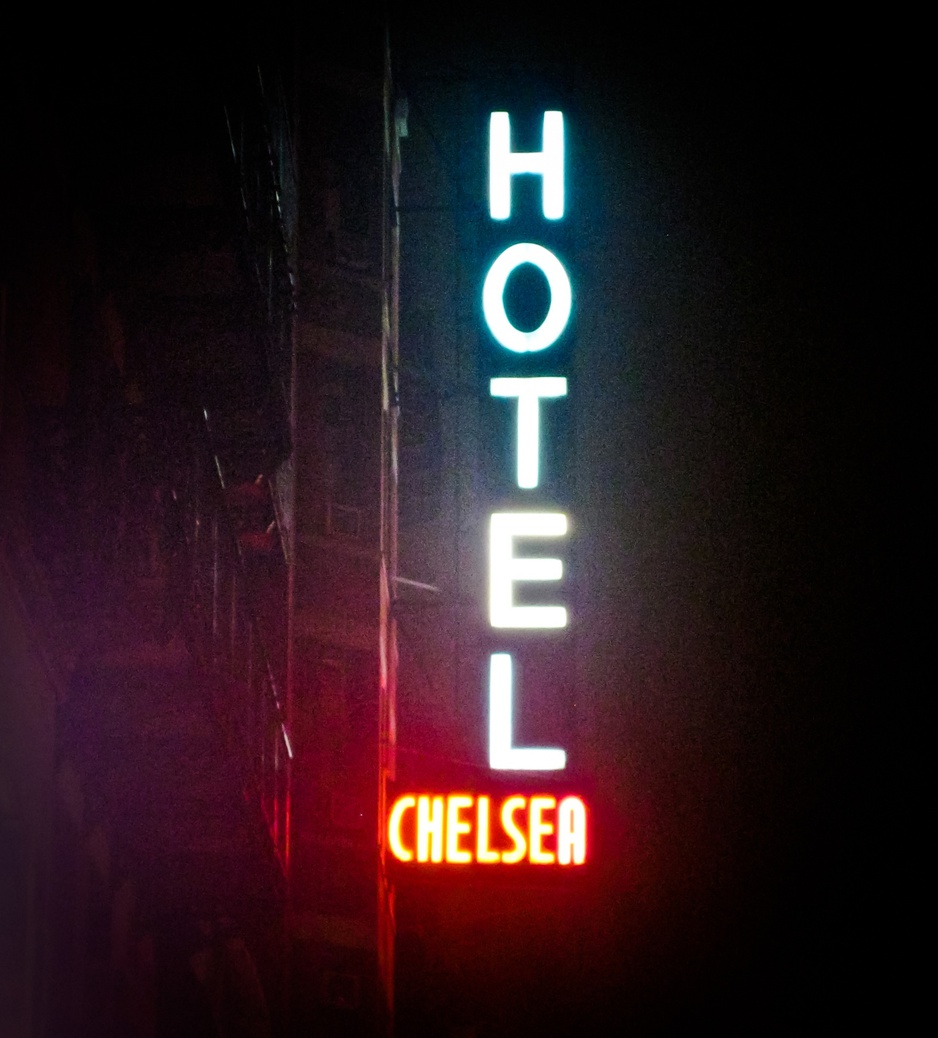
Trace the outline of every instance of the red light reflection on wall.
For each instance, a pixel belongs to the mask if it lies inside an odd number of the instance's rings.
[[[497,810],[493,811],[491,797],[460,792],[447,794],[403,794],[394,801],[388,816],[388,844],[394,857],[401,862],[464,864],[516,864],[524,861],[537,865],[581,865],[586,861],[587,841],[587,809],[581,798],[569,795],[559,801],[551,795],[515,795],[504,798]]]

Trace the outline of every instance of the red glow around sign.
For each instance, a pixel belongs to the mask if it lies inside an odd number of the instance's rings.
[[[388,817],[388,844],[394,857],[403,862],[462,864],[515,864],[526,861],[536,865],[582,865],[586,859],[587,835],[587,810],[580,797],[568,796],[558,801],[551,795],[507,796],[494,811],[491,797],[463,793],[445,794],[403,794],[395,800]]]

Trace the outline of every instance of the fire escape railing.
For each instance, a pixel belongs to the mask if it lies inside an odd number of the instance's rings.
[[[290,357],[292,346],[292,317],[296,287],[294,269],[296,226],[296,166],[292,133],[282,85],[275,75],[268,84],[258,66],[249,81],[243,82],[239,95],[225,106],[225,117],[242,220],[243,245],[246,263],[266,311],[268,331],[268,362],[285,400],[289,399]]]
[[[213,707],[242,769],[245,798],[260,809],[283,874],[288,874],[290,851],[290,771],[293,752],[287,722],[282,676],[274,665],[258,608],[259,591],[252,580],[247,552],[228,501],[230,492],[222,461],[214,446],[208,412],[203,412],[205,449],[196,460],[194,479],[187,501],[179,500],[184,522],[188,578],[189,646],[205,672],[212,676]],[[271,495],[266,479],[261,492]]]
[[[256,559],[236,521],[229,479],[238,484],[245,474],[234,475],[246,443],[231,426],[233,416],[202,409],[194,491],[186,503],[186,533],[194,649],[215,681],[214,705],[245,775],[245,795],[259,806],[283,872],[288,875],[290,852],[290,785],[292,750],[286,712],[286,605],[273,621],[261,606],[264,589],[256,584]],[[292,369],[292,332],[294,284],[292,265],[295,235],[295,165],[286,104],[276,77],[268,87],[258,67],[235,88],[225,110],[238,204],[242,211],[241,250],[265,328],[257,340],[266,346],[267,371],[277,398],[272,413],[288,415]],[[274,519],[269,529],[250,531],[255,540],[267,537],[280,556],[277,563],[285,574],[290,550],[289,522],[279,494],[266,474],[279,448],[273,449],[257,482]],[[275,667],[270,649],[272,625],[284,642]],[[262,427],[270,420],[255,414],[252,433],[268,439]]]

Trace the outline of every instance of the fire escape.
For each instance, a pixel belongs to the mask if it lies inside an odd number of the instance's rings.
[[[24,186],[61,160],[69,181],[39,220],[18,219],[3,258],[3,480],[0,594],[4,601],[4,717],[27,748],[2,757],[4,836],[14,848],[11,947],[23,946],[25,967],[9,967],[13,999],[13,1035],[277,1035],[286,1029],[287,928],[292,743],[287,719],[289,581],[292,493],[290,406],[294,294],[295,174],[287,113],[278,81],[253,68],[228,85],[224,106],[212,91],[193,89],[175,108],[153,97],[85,119],[82,97],[66,110],[61,138],[21,160]]]
[[[294,38],[246,40],[242,51],[267,55],[259,64],[228,53],[220,64],[188,40],[154,56],[83,58],[80,75],[54,70],[16,84],[12,182],[0,195],[0,481],[0,651],[4,665],[0,715],[0,851],[12,881],[0,887],[0,993],[11,992],[3,1037],[252,1035],[389,1033],[393,1015],[394,892],[385,870],[382,825],[386,785],[393,777],[396,649],[398,184],[403,120],[396,117],[386,33],[380,16],[348,18],[347,30],[324,42],[317,12],[295,11]]]

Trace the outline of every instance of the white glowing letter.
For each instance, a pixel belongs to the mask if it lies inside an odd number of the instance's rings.
[[[513,747],[513,705],[512,656],[506,653],[492,653],[490,661],[489,715],[489,765],[494,770],[521,770],[534,771],[561,770],[566,767],[566,752],[559,748],[525,747]]]
[[[528,581],[556,581],[562,579],[563,567],[561,560],[554,558],[519,558],[514,555],[514,539],[520,537],[559,537],[567,534],[567,517],[561,513],[493,513],[490,519],[490,624],[496,628],[555,629],[567,626],[567,611],[565,607],[553,605],[514,605],[513,591],[515,582]]]
[[[460,818],[460,811],[471,808],[473,801],[471,796],[463,794],[452,794],[447,799],[446,824],[446,862],[458,864],[471,862],[472,854],[459,846],[460,836],[469,833],[471,829],[471,823]]]
[[[483,312],[491,334],[505,348],[517,353],[539,352],[553,345],[564,331],[572,309],[572,289],[566,270],[554,254],[542,246],[531,243],[517,243],[504,250],[493,263],[485,279],[483,287]],[[539,327],[530,331],[521,331],[511,323],[504,306],[504,293],[508,279],[517,267],[528,262],[541,270],[547,280],[550,292],[550,303],[547,314]]]
[[[402,796],[394,805],[389,817],[388,826],[388,839],[391,850],[395,857],[402,861],[412,861],[413,855],[403,844],[400,830],[402,818],[405,811],[414,807],[417,799],[413,796]]]
[[[567,379],[562,377],[535,377],[531,378],[495,378],[490,380],[490,392],[493,397],[518,398],[517,437],[517,483],[519,487],[528,489],[537,487],[539,482],[539,457],[540,399],[564,397],[567,393]]]
[[[443,862],[443,836],[444,814],[443,796],[431,797],[424,795],[417,798],[417,862]]]
[[[564,216],[564,137],[563,114],[558,111],[545,111],[543,119],[542,152],[512,152],[510,119],[508,112],[492,112],[490,118],[489,176],[489,201],[491,218],[498,220],[509,219],[511,212],[511,177],[516,174],[536,174],[542,176],[542,208],[544,217],[552,221]]]
[[[582,800],[574,796],[568,796],[561,801],[557,813],[557,854],[560,865],[583,864],[586,857],[586,810]]]

